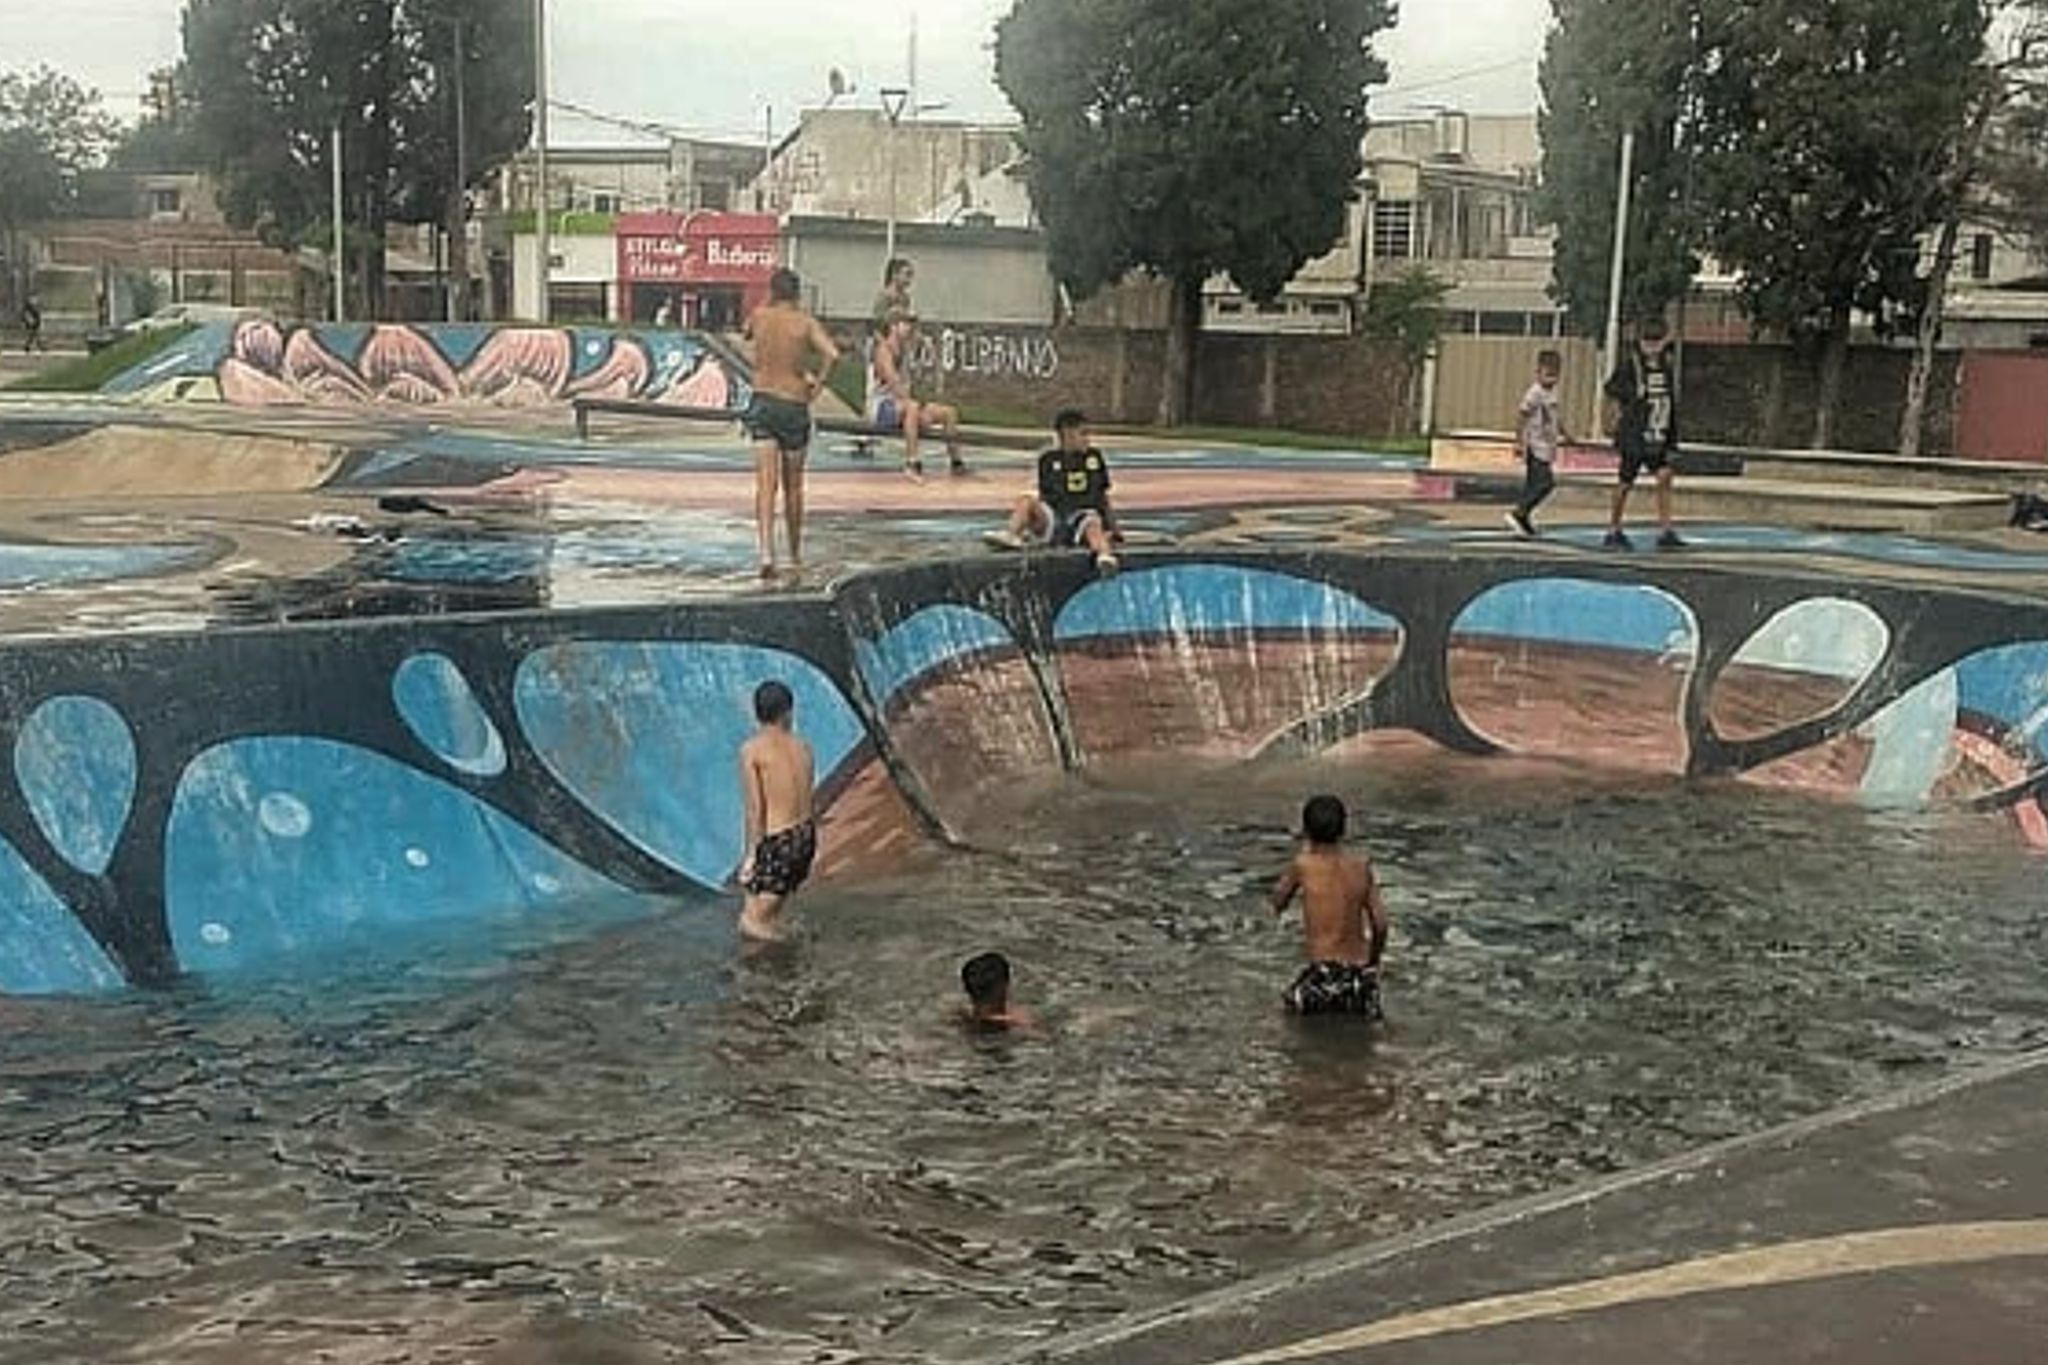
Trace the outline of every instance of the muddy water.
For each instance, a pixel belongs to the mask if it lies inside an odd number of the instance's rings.
[[[820,891],[803,908],[807,939],[781,958],[739,961],[722,912],[690,906],[568,946],[442,943],[427,970],[377,962],[315,986],[220,989],[109,1004],[7,1005],[0,1019],[0,1361],[246,1362],[979,1360],[1028,1340],[1495,1201],[1642,1162],[2042,1041],[2048,1017],[2043,871],[1995,820],[1882,817],[1782,796],[1391,753],[1360,769],[1159,770],[1110,785],[1015,784],[972,812],[978,855],[928,856],[886,881]],[[1386,1032],[1291,1027],[1274,1009],[1296,946],[1259,906],[1299,797],[1329,786],[1358,804],[1361,841],[1382,860],[1397,921]],[[945,1022],[958,961],[982,947],[1005,949],[1051,1028],[1040,1040],[970,1040]]]

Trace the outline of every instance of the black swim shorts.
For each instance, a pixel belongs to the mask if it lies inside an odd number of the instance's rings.
[[[796,893],[809,880],[817,854],[817,832],[815,821],[806,822],[764,838],[755,850],[751,877],[742,886],[749,895],[786,897]]]
[[[1283,996],[1287,1011],[1303,1016],[1348,1015],[1377,1020],[1383,1018],[1377,971],[1369,968],[1347,963],[1319,962],[1305,967]]]
[[[1670,466],[1674,452],[1668,445],[1655,445],[1633,442],[1625,442],[1620,445],[1620,483],[1626,487],[1633,487],[1644,472],[1658,474]]]
[[[1101,522],[1102,514],[1093,508],[1079,508],[1064,513],[1052,512],[1053,525],[1048,544],[1055,549],[1070,549],[1084,546],[1086,528],[1091,521]]]
[[[778,396],[756,392],[742,422],[751,439],[763,443],[772,442],[785,454],[802,453],[810,447],[813,435],[813,420],[809,407]]]

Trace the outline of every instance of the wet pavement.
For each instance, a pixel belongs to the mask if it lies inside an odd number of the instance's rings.
[[[250,413],[227,409],[122,407],[94,399],[23,402],[0,403],[0,629],[19,635],[175,628],[376,614],[621,605],[763,592],[754,572],[750,453],[732,428],[688,423],[632,424],[577,442],[565,414],[470,414],[456,427],[383,411]],[[1494,502],[1401,456],[1121,439],[1107,441],[1126,518],[1144,544],[1413,548],[1431,553],[1503,545],[1509,537]],[[1032,482],[1031,454],[1013,446],[972,450],[970,477],[906,480],[886,450],[871,459],[828,437],[812,457],[808,572],[797,586],[820,587],[858,571],[925,558],[987,553],[980,538]],[[2048,540],[2012,531],[1941,537],[1832,533],[1779,526],[1692,523],[1693,554],[1718,562],[1798,562],[1879,577],[1941,576],[2030,594],[2048,591]],[[1603,553],[1597,527],[1562,516],[1540,548],[1564,560]]]
[[[1935,1360],[1987,1365],[2033,1365],[2048,1334],[2048,1114],[2040,1104],[2048,1054],[1928,1086],[1907,1087],[1873,1102],[1578,1189],[1488,1211],[1418,1235],[1368,1247],[1014,1357],[1050,1365],[1277,1365],[1281,1362],[1426,1365],[1630,1365],[1650,1359],[1690,1365],[1912,1365]]]

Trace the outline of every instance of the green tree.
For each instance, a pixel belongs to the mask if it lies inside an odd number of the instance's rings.
[[[1987,32],[1981,0],[1840,0],[1818,7],[1805,0],[1716,0],[1704,8],[1699,181],[1714,255],[1740,275],[1740,296],[1754,326],[1816,349],[1821,360],[1814,445],[1831,445],[1854,318],[1861,313],[1886,332],[1911,322],[1927,299],[1920,264],[1923,238],[1945,220],[1957,184],[1949,173],[1958,130],[1967,127]]]
[[[27,130],[53,158],[68,182],[101,164],[118,136],[118,127],[102,108],[100,92],[46,66],[27,72],[0,72],[0,128]]]
[[[1390,278],[1376,281],[1366,300],[1361,326],[1364,335],[1400,342],[1405,364],[1402,411],[1411,421],[1416,410],[1419,379],[1431,353],[1441,337],[1445,323],[1443,303],[1453,286],[1424,267],[1418,266]],[[1407,433],[1390,431],[1389,436]]]
[[[452,222],[463,201],[455,192],[455,20],[463,21],[462,81],[469,111],[468,187],[482,183],[529,136],[533,88],[530,7],[521,0],[362,0],[342,6],[327,0],[188,0],[184,18],[185,62],[180,84],[189,103],[192,132],[223,182],[223,204],[232,220],[283,246],[326,241],[331,177],[331,135],[338,125],[344,140],[344,211],[360,316],[381,313],[385,230],[390,222]]]
[[[1552,291],[1577,330],[1598,336],[1608,314],[1620,143],[1625,132],[1636,134],[1623,317],[1660,317],[1687,294],[1698,267],[1696,222],[1688,213],[1690,148],[1686,141],[1698,0],[1551,0],[1555,21],[1540,69],[1543,170],[1537,197],[1538,213],[1558,230]]]
[[[1175,425],[1190,416],[1204,282],[1225,271],[1256,300],[1275,299],[1302,266],[1339,243],[1360,172],[1369,88],[1386,77],[1370,43],[1394,18],[1391,0],[1268,0],[1250,7],[1238,0],[1019,0],[997,28],[997,80],[1021,115],[1030,191],[1048,233],[1053,270],[1073,293],[1083,298],[1141,268],[1171,284],[1172,316],[1161,419]]]
[[[26,225],[63,214],[75,201],[80,177],[100,163],[114,134],[113,125],[101,109],[99,93],[45,66],[29,72],[0,72],[0,257],[0,301],[11,315],[30,288],[21,235]]]

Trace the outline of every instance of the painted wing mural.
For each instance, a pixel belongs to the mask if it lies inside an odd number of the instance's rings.
[[[235,406],[349,406],[375,404],[417,407],[463,404],[524,408],[558,404],[582,397],[640,401],[735,412],[747,401],[747,384],[701,336],[684,332],[636,333],[562,328],[404,325],[284,327],[266,320],[249,320],[234,327],[215,370],[223,400]]]

